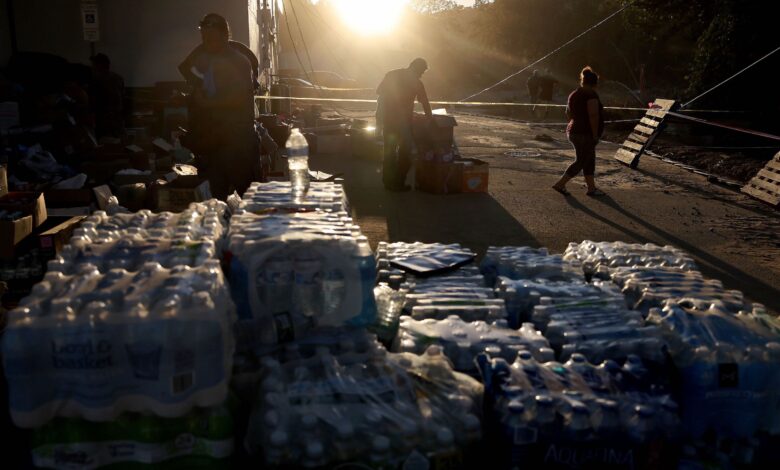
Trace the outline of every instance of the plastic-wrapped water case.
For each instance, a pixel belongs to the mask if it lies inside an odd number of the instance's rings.
[[[720,302],[708,302],[692,299],[668,302],[662,309],[652,309],[647,320],[658,326],[665,336],[672,359],[679,370],[681,381],[680,401],[683,406],[683,418],[686,430],[692,437],[699,437],[709,430],[715,430],[719,436],[734,438],[750,438],[758,431],[765,431],[771,434],[780,434],[780,335],[752,319],[749,313],[734,315]]]
[[[505,468],[518,465],[540,468],[638,468],[643,461],[652,461],[663,467],[675,464],[664,451],[664,443],[673,442],[679,437],[678,405],[667,395],[651,387],[652,377],[640,367],[641,360],[631,357],[623,367],[611,360],[596,366],[578,353],[565,363],[552,362],[541,364],[528,352],[523,350],[513,362],[483,354],[477,359],[485,387],[485,426],[488,445],[495,464]]]
[[[696,271],[682,271],[672,268],[649,268],[623,267],[614,269],[612,276],[613,282],[621,288],[629,305],[633,308],[647,314],[651,308],[662,307],[667,300],[687,298],[700,300],[706,302],[720,302],[724,308],[733,313],[749,309],[749,304],[739,290],[725,290],[722,281],[704,278],[702,274]]]
[[[509,360],[514,359],[519,351],[528,350],[539,360],[545,362],[554,360],[554,353],[545,337],[530,324],[525,324],[518,330],[509,329],[504,321],[489,323],[482,321],[467,322],[456,316],[452,316],[442,320],[429,319],[418,321],[409,317],[401,317],[399,332],[392,350],[402,352],[423,353],[432,343],[440,346],[457,371],[469,373],[477,373],[474,358],[480,353],[487,352],[493,357],[503,357]]]
[[[480,265],[481,272],[485,275],[488,285],[494,285],[498,277],[502,276],[512,279],[538,279],[561,280],[572,280],[583,279],[580,263],[576,260],[564,260],[563,255],[549,254],[547,248],[515,247],[489,247]]]
[[[266,464],[271,466],[314,467],[352,463],[381,468],[395,468],[405,465],[419,464],[435,466],[459,461],[459,450],[479,440],[482,434],[479,415],[482,386],[474,379],[455,373],[440,351],[432,349],[422,356],[389,354],[379,346],[363,354],[331,354],[331,348],[319,348],[315,356],[283,362],[267,358],[263,365],[264,373],[245,439],[245,447],[251,455],[261,454]]]
[[[11,416],[19,427],[37,427],[56,416],[84,418],[93,421],[110,421],[126,411],[153,413],[162,417],[181,417],[196,406],[214,406],[225,400],[232,365],[234,308],[218,262],[212,259],[199,268],[181,267],[166,269],[155,263],[146,263],[136,274],[115,268],[103,275],[93,266],[84,264],[74,276],[51,271],[8,317],[8,325],[2,342],[4,367],[8,383]]]
[[[274,216],[261,216],[245,213],[234,217],[236,224],[231,226],[226,257],[230,266],[230,284],[236,304],[239,320],[236,331],[239,349],[265,348],[294,340],[319,327],[350,326],[367,326],[376,322],[376,305],[373,291],[376,275],[375,260],[365,237],[350,228],[344,233],[345,223],[331,220],[331,215],[324,213],[303,216],[308,228],[285,222],[280,226]]]
[[[696,262],[684,251],[669,245],[663,247],[652,244],[640,244],[620,242],[595,242],[587,240],[580,243],[570,243],[564,254],[564,259],[572,261],[576,260],[581,263],[584,273],[589,276],[595,275],[607,279],[612,269],[617,267],[664,268],[670,268],[682,271],[697,271]]]
[[[630,355],[636,355],[655,364],[665,363],[666,346],[656,326],[646,324],[640,312],[629,310],[623,305],[622,298],[594,298],[574,299],[542,297],[539,304],[535,306],[531,319],[534,325],[541,330],[561,360],[566,360],[574,353],[582,353],[596,361],[601,361],[606,359],[623,360]]]
[[[286,213],[311,211],[316,209],[338,212],[349,212],[349,207],[346,195],[341,184],[330,182],[311,182],[309,188],[304,197],[295,197],[292,192],[291,182],[273,182],[263,183],[253,182],[244,194],[239,209],[245,211],[258,214],[271,213]]]
[[[516,328],[523,322],[531,321],[531,317],[535,306],[540,304],[542,297],[548,297],[554,302],[560,304],[571,304],[590,305],[595,309],[607,307],[618,307],[627,305],[623,296],[618,288],[610,283],[597,282],[589,283],[579,280],[556,281],[543,279],[533,280],[514,280],[504,277],[499,277],[496,287],[496,296],[505,300],[508,314],[507,318],[511,327]]]

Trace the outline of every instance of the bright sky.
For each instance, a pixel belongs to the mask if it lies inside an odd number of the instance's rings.
[[[385,34],[393,30],[397,25],[409,0],[332,0],[340,12],[342,18],[347,25],[360,34],[367,35]],[[475,0],[454,0],[458,3],[468,6],[472,6]],[[320,0],[310,0],[316,4]]]

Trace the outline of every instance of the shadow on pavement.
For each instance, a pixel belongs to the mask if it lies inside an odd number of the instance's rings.
[[[634,241],[644,243],[668,243],[686,251],[696,259],[702,272],[707,276],[721,280],[728,288],[741,290],[749,297],[754,300],[760,302],[773,309],[777,309],[780,296],[779,290],[748,274],[733,265],[658,227],[625,209],[616,201],[607,195],[596,200],[613,209],[628,219],[658,235],[659,239],[652,240],[624,226],[618,222],[587,207],[573,198],[565,198],[571,206],[587,215],[624,233]]]
[[[665,184],[678,187],[703,197],[707,198],[741,209],[752,212],[757,215],[773,217],[777,216],[777,212],[773,212],[767,208],[758,207],[754,207],[726,198],[714,193],[703,190],[699,187],[678,180],[674,180],[670,178],[650,172],[641,168],[637,168],[636,171],[647,177],[655,179]]]
[[[347,158],[325,157],[318,156],[310,160],[313,168],[331,173],[343,172],[345,189],[355,218],[372,243],[385,240],[389,241],[459,243],[481,254],[491,245],[518,245],[539,246],[539,242],[508,212],[491,195],[483,193],[439,195],[413,191],[402,193],[386,191],[382,185],[379,162]]]

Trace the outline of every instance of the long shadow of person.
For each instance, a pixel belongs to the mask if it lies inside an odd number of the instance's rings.
[[[696,259],[702,272],[708,276],[719,279],[730,288],[741,290],[751,298],[775,310],[780,308],[777,298],[780,298],[780,290],[751,275],[746,273],[737,267],[698,247],[693,242],[689,242],[656,226],[650,222],[625,209],[615,200],[607,195],[595,200],[612,209],[642,227],[655,234],[658,238],[649,238],[629,228],[609,217],[586,206],[572,197],[566,198],[567,203],[574,208],[595,219],[624,233],[633,240],[643,243],[670,244],[686,251]]]

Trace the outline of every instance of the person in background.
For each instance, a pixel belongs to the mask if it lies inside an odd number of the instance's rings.
[[[538,97],[540,102],[544,104],[552,104],[555,86],[559,82],[549,74],[549,69],[545,69],[544,73],[539,78],[539,93]],[[546,118],[549,112],[550,106],[542,106],[541,118]]]
[[[383,177],[383,184],[386,189],[392,191],[407,191],[412,188],[406,184],[406,178],[411,166],[411,153],[413,144],[412,131],[412,122],[415,99],[421,103],[429,120],[433,125],[433,117],[431,108],[424,85],[420,79],[428,68],[427,62],[421,58],[415,58],[407,68],[392,70],[386,74],[376,91],[378,96],[377,119],[377,128],[382,129],[384,142]]]
[[[604,109],[599,97],[595,90],[598,84],[599,76],[587,65],[581,72],[580,77],[581,86],[569,95],[566,112],[569,120],[567,128],[567,136],[575,150],[576,158],[552,188],[562,194],[567,196],[571,194],[566,189],[566,183],[582,171],[587,185],[587,196],[604,196],[603,192],[596,187],[594,178],[596,154],[595,149],[603,133],[604,127]]]
[[[253,84],[255,91],[259,88],[259,61],[257,57],[249,47],[242,43],[231,39],[228,43],[229,47],[242,55],[250,62]],[[204,52],[204,45],[200,44],[190,53],[178,67],[178,70],[188,83],[193,84],[198,82],[199,78],[194,74],[192,70],[195,58]]]
[[[124,133],[124,121],[123,117],[124,103],[124,82],[121,76],[111,71],[111,63],[109,57],[102,53],[98,53],[90,58],[92,69],[91,81],[89,85],[89,98],[91,110],[94,114],[95,124],[95,133],[98,138],[108,137],[113,138],[121,138]]]
[[[195,144],[192,150],[199,154],[199,168],[208,178],[213,196],[224,200],[233,190],[242,194],[248,187],[259,164],[259,154],[258,141],[254,125],[255,118],[252,65],[246,56],[230,45],[230,29],[225,17],[212,13],[205,16],[200,23],[202,47],[199,53],[190,56],[184,61],[192,66],[182,73],[192,86],[191,105],[191,130]]]

